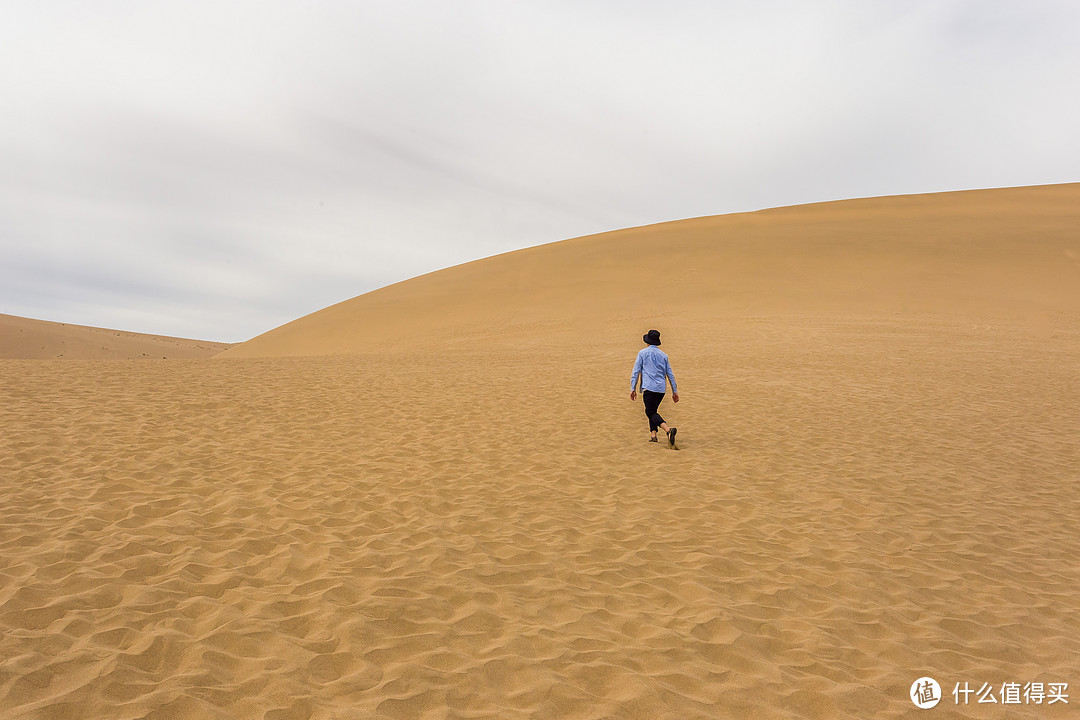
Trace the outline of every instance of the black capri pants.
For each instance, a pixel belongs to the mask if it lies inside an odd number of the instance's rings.
[[[659,406],[666,393],[659,393],[647,390],[644,390],[642,394],[644,401],[645,413],[648,418],[651,432],[659,429],[660,425],[665,422],[657,411]]]

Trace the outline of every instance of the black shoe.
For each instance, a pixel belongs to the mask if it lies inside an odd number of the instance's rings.
[[[650,440],[650,442],[658,442],[658,438],[656,437],[651,437]]]
[[[675,440],[677,429],[673,427],[667,433],[670,446],[673,447],[675,446]]]

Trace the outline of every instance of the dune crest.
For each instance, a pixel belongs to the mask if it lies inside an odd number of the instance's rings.
[[[665,323],[685,334],[712,335],[732,319],[767,316],[914,318],[926,316],[962,318],[1024,318],[1046,327],[1076,309],[1080,298],[1080,250],[1074,229],[1080,225],[1080,183],[850,200],[672,222],[605,233],[512,252],[439,271],[364,294],[276,328],[221,354],[225,358],[321,355],[448,347],[477,342],[526,347],[555,339],[593,343],[641,333],[640,326]]]

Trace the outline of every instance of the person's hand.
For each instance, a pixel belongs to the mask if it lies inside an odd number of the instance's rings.
[[[630,394],[630,399],[635,402],[637,395],[636,390],[632,390]]]
[[[672,398],[675,403],[679,403],[679,395],[677,392],[673,393]]]

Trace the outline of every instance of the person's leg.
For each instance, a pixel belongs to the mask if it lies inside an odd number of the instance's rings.
[[[663,430],[668,440],[669,444],[673,447],[677,430],[668,426],[667,424],[657,411],[660,403],[666,394],[662,393],[657,393],[645,390],[643,394],[645,405],[645,412],[649,419],[651,435],[652,439],[657,439],[657,434],[658,430]]]
[[[660,403],[664,397],[664,393],[658,393],[646,390],[642,392],[645,408],[645,413],[649,421],[651,436],[654,440],[657,436],[658,429],[662,426],[666,427],[664,420],[657,412]]]

